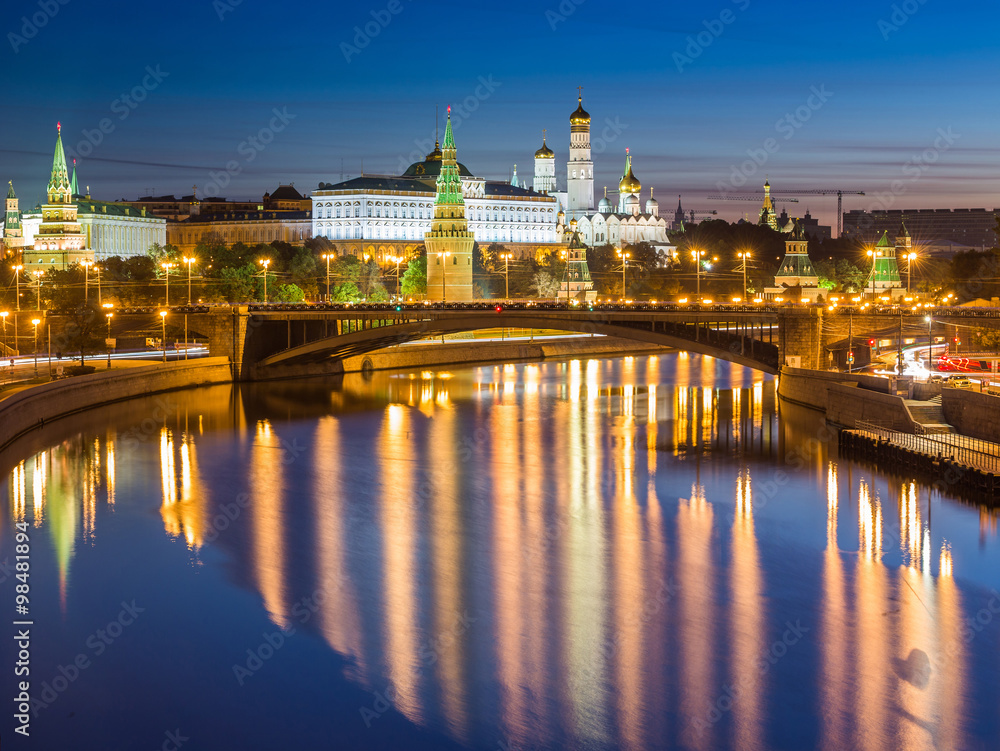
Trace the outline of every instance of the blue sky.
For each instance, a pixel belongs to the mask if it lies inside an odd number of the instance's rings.
[[[794,5],[760,0],[720,0],[677,7],[672,4],[614,5],[587,0],[490,4],[397,0],[353,4],[305,2],[285,8],[256,0],[198,0],[169,8],[110,0],[97,6],[73,0],[14,1],[6,5],[2,59],[6,112],[0,123],[0,178],[13,180],[26,206],[42,198],[59,119],[68,151],[80,154],[80,179],[98,199],[134,198],[147,192],[189,194],[191,185],[233,198],[257,197],[284,181],[307,191],[341,176],[365,172],[394,174],[427,146],[434,130],[434,104],[470,105],[455,132],[461,160],[482,177],[506,178],[515,162],[520,177],[529,178],[543,127],[557,156],[557,173],[564,180],[570,115],[580,84],[594,124],[596,191],[616,187],[628,145],[638,178],[671,208],[682,193],[685,206],[737,218],[754,204],[711,201],[706,196],[746,179],[745,189],[758,190],[766,175],[777,190],[864,189],[866,197],[845,198],[845,207],[1000,207],[997,75],[1000,53],[994,39],[1000,13],[995,3],[869,2]],[[788,210],[834,219],[836,198],[803,197]],[[23,17],[46,20],[29,39]],[[137,87],[143,100],[131,108],[121,97]],[[374,33],[361,48],[354,28],[367,26]],[[267,144],[249,142],[263,130]],[[107,131],[94,147],[102,119]]]

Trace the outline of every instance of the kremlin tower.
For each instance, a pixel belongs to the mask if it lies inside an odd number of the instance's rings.
[[[434,215],[430,232],[426,233],[424,242],[427,253],[427,299],[433,300],[465,302],[473,300],[472,279],[472,254],[474,235],[468,229],[464,208],[464,202],[451,121],[451,110],[449,106],[447,124],[441,151],[441,170],[436,182],[437,193],[434,205]]]
[[[77,207],[73,202],[72,185],[61,137],[61,125],[57,123],[57,142],[55,148],[51,175],[47,190],[48,201],[42,208],[42,221],[35,236],[33,249],[24,251],[24,264],[27,270],[47,268],[51,266],[61,269],[92,258],[85,248],[85,240],[77,215]]]
[[[578,99],[578,107],[570,117],[571,126],[570,157],[567,167],[567,214],[569,219],[578,218],[593,211],[595,205],[594,193],[593,163],[591,158],[590,137],[590,115],[582,108],[582,92]]]

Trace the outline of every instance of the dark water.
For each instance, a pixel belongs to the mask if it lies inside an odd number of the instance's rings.
[[[14,561],[14,524],[23,521],[31,540],[31,692],[37,703],[29,744],[13,735],[12,702],[0,728],[3,748],[157,749],[181,736],[183,749],[610,749],[997,748],[1000,689],[1000,553],[994,516],[931,489],[841,460],[816,413],[777,403],[774,381],[737,366],[682,354],[404,374],[194,390],[105,408],[52,425],[6,453],[0,562]],[[16,579],[4,573],[0,602],[13,614]],[[1,668],[10,693],[16,653],[9,640]]]

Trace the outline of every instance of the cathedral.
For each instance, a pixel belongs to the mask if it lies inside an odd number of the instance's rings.
[[[594,175],[590,140],[591,116],[582,106],[582,93],[578,98],[578,107],[570,116],[569,159],[566,170],[566,191],[556,190],[555,156],[543,137],[543,146],[535,154],[534,189],[557,197],[560,206],[559,225],[564,241],[572,238],[568,223],[575,220],[581,243],[590,247],[607,244],[619,246],[644,242],[654,245],[665,259],[674,256],[676,250],[667,237],[668,222],[659,215],[658,202],[653,198],[652,187],[644,206],[642,202],[642,184],[634,174],[630,149],[626,149],[625,164],[615,201],[609,199],[606,187],[602,199],[595,206]]]

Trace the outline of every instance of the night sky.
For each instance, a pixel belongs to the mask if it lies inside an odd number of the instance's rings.
[[[59,119],[68,152],[80,155],[80,184],[104,200],[191,191],[247,200],[290,180],[304,192],[362,171],[395,175],[432,146],[435,105],[455,104],[465,115],[455,117],[459,159],[479,176],[507,179],[513,164],[529,182],[543,127],[548,129],[562,188],[571,114],[580,84],[593,122],[596,197],[618,185],[626,146],[631,147],[636,175],[671,212],[680,193],[687,209],[715,209],[732,220],[757,205],[705,200],[707,196],[746,178],[744,189],[758,190],[767,175],[775,189],[863,189],[869,196],[845,199],[845,208],[1000,207],[997,75],[1000,59],[996,38],[1000,9],[995,3],[900,2],[782,3],[759,0],[718,0],[706,3],[600,3],[590,0],[488,4],[395,0],[370,3],[266,3],[259,0],[201,0],[173,5],[77,0],[5,3],[0,178],[14,181],[24,210],[43,198]],[[834,220],[836,198],[812,197],[787,208],[795,215],[811,210],[828,224]],[[734,181],[732,169],[749,161],[748,149],[765,164],[748,163]],[[378,33],[356,45],[355,25]],[[46,23],[25,31],[23,15]],[[137,86],[143,102],[122,101]],[[108,132],[93,147],[102,118]],[[248,142],[263,129],[267,145]]]

